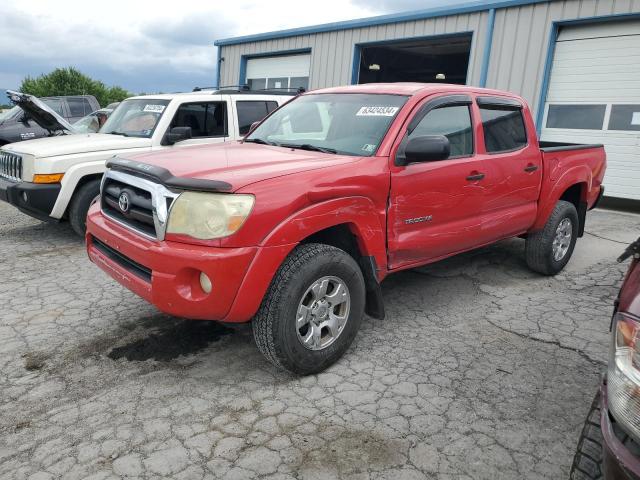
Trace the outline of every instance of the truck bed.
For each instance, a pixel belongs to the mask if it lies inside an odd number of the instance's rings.
[[[601,144],[582,144],[563,142],[539,141],[540,150],[544,152],[553,152],[571,150],[576,150],[597,148],[601,148],[604,146]]]

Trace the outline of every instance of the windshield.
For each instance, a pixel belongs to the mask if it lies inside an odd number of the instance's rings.
[[[116,134],[146,138],[150,138],[169,101],[170,100],[146,99],[132,99],[123,101],[114,111],[100,130],[100,133],[112,134]]]
[[[14,107],[2,113],[0,113],[0,122],[14,118],[16,118],[20,115],[22,114],[22,109],[18,106],[14,106]]]
[[[370,156],[375,154],[391,123],[409,97],[396,95],[370,94],[312,94],[300,96],[275,112],[250,134],[244,141],[312,150],[316,150],[358,156]]]

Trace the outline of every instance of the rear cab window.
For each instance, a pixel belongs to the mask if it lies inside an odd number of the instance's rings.
[[[477,102],[480,112],[483,130],[484,142],[487,153],[501,153],[519,150],[525,147],[528,143],[527,133],[522,110],[522,105],[515,100],[501,97],[478,97]]]

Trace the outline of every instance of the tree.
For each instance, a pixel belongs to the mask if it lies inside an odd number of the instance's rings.
[[[78,95],[91,95],[95,96],[101,106],[105,106],[110,103],[115,102],[119,102],[133,94],[118,86],[107,87],[103,82],[93,79],[85,75],[73,67],[66,68],[58,68],[47,74],[43,74],[35,78],[28,76],[24,78],[19,88],[21,92],[30,94],[38,97],[51,96]]]

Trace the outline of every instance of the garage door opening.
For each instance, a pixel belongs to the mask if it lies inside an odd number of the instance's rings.
[[[422,40],[418,40],[381,44],[361,47],[358,83],[389,82],[435,82],[461,84],[466,84],[469,59],[471,47],[471,34]]]

